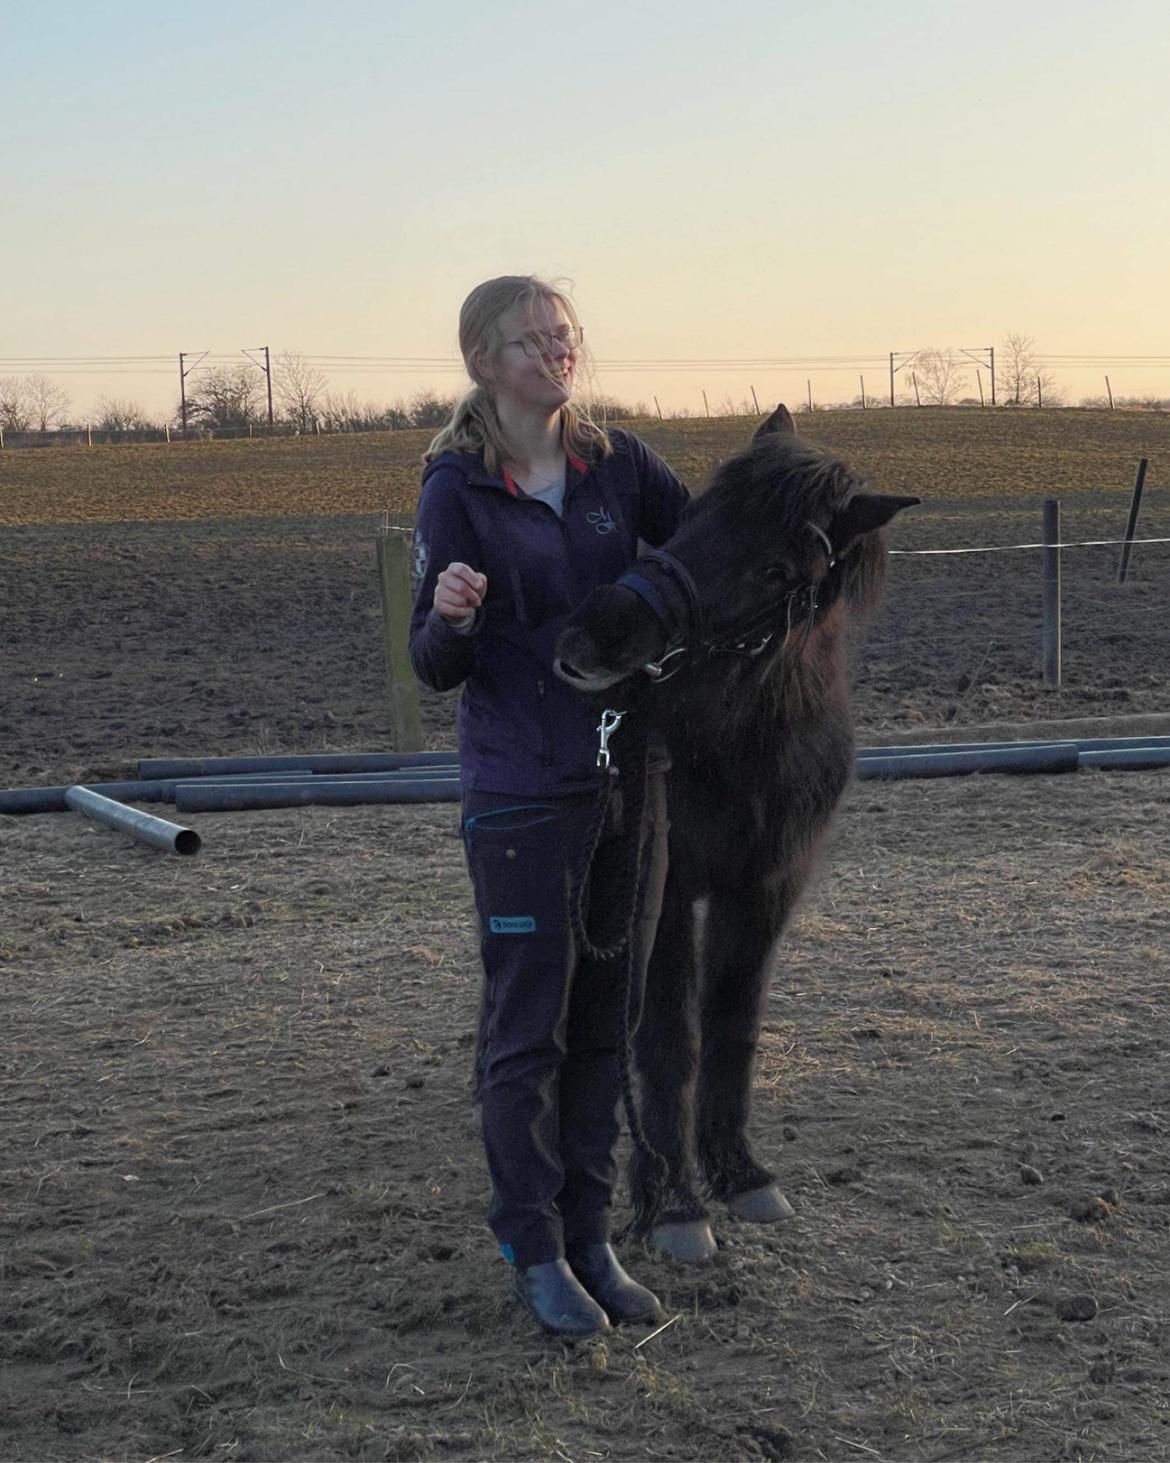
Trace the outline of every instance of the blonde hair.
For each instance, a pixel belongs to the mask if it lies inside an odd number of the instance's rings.
[[[504,276],[481,283],[468,295],[459,313],[459,345],[473,387],[458,403],[449,422],[430,440],[424,462],[448,451],[480,454],[488,471],[498,473],[512,454],[504,433],[490,385],[475,364],[475,355],[495,352],[504,344],[498,324],[503,315],[518,306],[531,316],[540,302],[558,302],[570,324],[579,332],[579,322],[570,297],[552,283],[533,276]],[[565,452],[586,460],[607,456],[614,450],[606,432],[593,421],[585,409],[569,401],[560,407],[561,439]]]

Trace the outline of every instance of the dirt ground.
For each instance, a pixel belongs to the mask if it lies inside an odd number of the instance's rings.
[[[673,1268],[626,1246],[627,1262],[667,1302],[672,1324],[569,1349],[543,1340],[511,1300],[483,1218],[487,1187],[466,1100],[478,981],[470,896],[452,806],[200,815],[201,856],[166,858],[69,814],[0,820],[0,1459],[476,1459],[480,1458],[1137,1459],[1170,1458],[1170,1170],[1165,1055],[1170,1038],[1170,782],[1157,771],[856,785],[847,797],[821,877],[778,956],[762,1050],[753,1133],[799,1212],[790,1225],[765,1231],[716,1215],[721,1254],[707,1269]],[[128,774],[137,756],[385,746],[386,718],[371,516],[6,528],[0,541],[0,784],[10,786]],[[1138,549],[1130,586],[1114,587],[1115,548],[1066,554],[1064,689],[1040,685],[1040,565],[1036,552],[892,560],[888,598],[857,661],[862,741],[956,735],[982,722],[1168,729],[1168,545]],[[1038,538],[1040,498],[948,501],[899,520],[896,548],[1015,544]],[[1124,492],[1066,496],[1064,539],[1115,538],[1124,522]],[[452,744],[452,698],[428,699],[430,744]],[[1151,502],[1143,533],[1170,536],[1170,512]]]

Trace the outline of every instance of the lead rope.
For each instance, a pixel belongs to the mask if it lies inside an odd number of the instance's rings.
[[[610,963],[624,957],[619,1061],[621,1090],[632,1140],[648,1172],[653,1174],[656,1193],[662,1193],[668,1172],[667,1163],[648,1140],[634,1097],[631,1073],[632,1059],[632,1013],[637,946],[635,935],[644,857],[644,816],[648,774],[647,733],[641,719],[616,777],[622,798],[624,885],[630,892],[628,908],[623,913],[621,932],[616,942],[605,947],[593,943],[585,924],[591,866],[607,820],[615,778],[607,742],[626,714],[607,710],[602,715],[598,761],[604,777],[593,819],[586,836],[583,861],[570,886],[569,901],[571,927],[580,952],[600,963]],[[635,1228],[643,1215],[635,1216]]]

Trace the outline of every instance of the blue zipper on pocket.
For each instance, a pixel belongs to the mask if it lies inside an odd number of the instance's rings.
[[[520,804],[486,811],[472,815],[465,820],[463,826],[465,834],[471,832],[479,823],[486,828],[494,828],[502,832],[519,831],[523,829],[538,826],[553,820],[555,814],[547,804]],[[524,812],[543,812],[546,816],[517,824],[497,823],[490,821],[507,815]]]

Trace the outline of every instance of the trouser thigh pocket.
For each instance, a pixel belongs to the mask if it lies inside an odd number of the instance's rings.
[[[563,1043],[564,1010],[570,976],[571,947],[567,913],[567,882],[561,810],[555,804],[501,799],[482,794],[465,799],[463,833],[478,915],[485,976],[485,1007],[481,1024],[481,1076],[529,1055],[554,1053]]]

